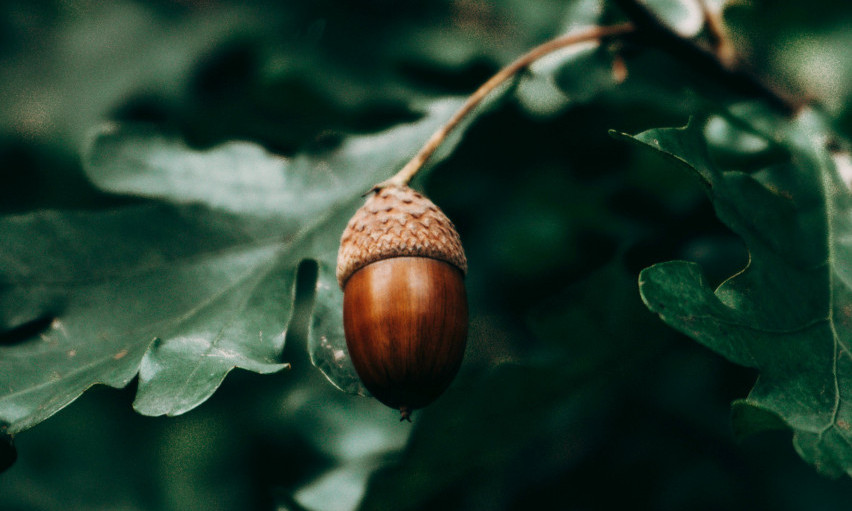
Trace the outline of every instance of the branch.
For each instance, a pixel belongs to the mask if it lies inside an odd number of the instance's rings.
[[[698,69],[704,73],[725,83],[730,89],[745,95],[753,95],[763,97],[772,105],[788,115],[797,112],[802,105],[787,94],[759,79],[749,70],[744,68],[742,62],[735,57],[719,55],[702,47],[695,42],[679,35],[663,22],[639,0],[612,0],[636,26],[635,37],[670,54],[679,60]],[[717,20],[710,20],[711,24]],[[711,27],[712,30],[719,27]]]
[[[710,8],[706,0],[699,0],[700,5],[705,21],[710,43],[717,57],[724,66],[728,68],[737,66],[738,59],[735,48],[729,39],[722,19],[721,12]]]
[[[450,119],[434,133],[420,150],[399,172],[389,179],[374,186],[371,192],[390,186],[402,187],[407,185],[452,131],[489,94],[500,85],[542,57],[563,48],[588,41],[598,41],[616,36],[632,35],[635,39],[657,47],[711,78],[715,78],[737,93],[762,97],[771,105],[788,115],[795,114],[803,105],[788,94],[761,80],[745,67],[734,51],[716,14],[709,11],[705,1],[701,1],[715,51],[704,48],[692,40],[681,36],[663,22],[639,0],[613,0],[632,22],[602,27],[594,27],[554,39],[534,48],[502,69],[476,90]]]
[[[395,175],[391,178],[374,186],[372,191],[391,186],[406,186],[452,131],[485,97],[500,85],[542,57],[569,46],[590,41],[598,41],[610,37],[628,34],[634,31],[634,26],[630,22],[616,25],[590,28],[582,31],[573,33],[554,39],[534,48],[499,71],[475,91],[452,117],[440,128],[435,132],[417,154]]]

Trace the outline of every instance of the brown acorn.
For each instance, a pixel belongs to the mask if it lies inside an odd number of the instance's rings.
[[[406,186],[391,185],[376,189],[372,195],[350,220],[342,236],[337,265],[337,279],[344,292],[343,312],[345,337],[352,362],[365,387],[381,402],[401,411],[401,420],[409,418],[412,410],[423,407],[435,400],[449,385],[459,369],[464,353],[467,334],[468,312],[464,279],[467,263],[459,237],[451,221],[428,199]]]

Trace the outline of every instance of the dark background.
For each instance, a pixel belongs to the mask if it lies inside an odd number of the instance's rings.
[[[475,121],[452,155],[417,183],[456,223],[468,252],[471,330],[466,361],[452,389],[431,407],[416,414],[413,425],[396,423],[394,413],[371,400],[339,394],[308,362],[304,338],[315,266],[303,264],[297,316],[285,350],[293,370],[268,377],[235,371],[208,403],[178,418],[146,418],[131,411],[134,386],[120,391],[96,387],[53,418],[17,436],[18,463],[0,476],[0,510],[118,509],[123,510],[364,509],[519,509],[792,510],[846,509],[852,500],[850,480],[826,480],[796,456],[787,431],[734,441],[728,403],[747,394],[757,374],[729,363],[663,325],[639,300],[635,276],[648,264],[674,259],[698,261],[715,284],[739,270],[748,259],[742,244],[716,218],[696,179],[661,158],[609,137],[608,129],[634,133],[653,127],[683,125],[690,116],[739,100],[662,52],[628,45],[624,50],[629,72],[626,83],[614,87],[593,58],[556,71],[551,89],[526,89],[523,81]],[[509,0],[251,2],[197,1],[103,2],[70,0],[0,3],[0,213],[15,214],[45,208],[112,208],[132,199],[98,193],[83,177],[78,157],[91,132],[104,120],[149,121],[203,149],[231,139],[251,140],[284,155],[332,148],[348,133],[371,133],[419,117],[412,101],[470,92],[510,59],[563,31],[580,13],[588,17],[598,2]],[[758,0],[726,10],[733,42],[767,81],[823,104],[841,134],[850,134],[852,11],[846,2]],[[619,21],[618,12],[608,7],[601,23]]]

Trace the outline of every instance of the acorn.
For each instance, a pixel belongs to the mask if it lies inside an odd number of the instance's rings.
[[[427,198],[407,186],[389,185],[375,188],[365,203],[351,218],[342,236],[337,265],[337,279],[344,293],[343,317],[345,337],[352,362],[366,389],[382,403],[400,411],[402,420],[410,420],[411,411],[429,405],[450,385],[462,362],[467,338],[468,311],[464,279],[467,269],[467,262],[458,234],[449,218]]]

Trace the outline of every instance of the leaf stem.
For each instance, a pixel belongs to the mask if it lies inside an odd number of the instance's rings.
[[[558,50],[580,43],[599,40],[615,36],[624,35],[634,31],[634,25],[628,22],[609,26],[593,27],[556,38],[534,48],[504,67],[476,90],[450,119],[433,134],[419,151],[399,172],[389,179],[374,186],[373,191],[390,186],[406,186],[419,171],[457,125],[490,93],[500,85],[541,58]]]

